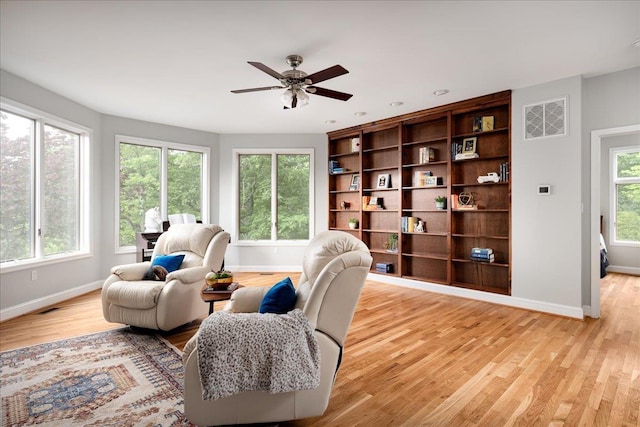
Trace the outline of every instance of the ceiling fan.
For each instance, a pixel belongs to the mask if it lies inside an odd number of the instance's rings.
[[[352,94],[336,91],[315,86],[318,83],[348,73],[348,70],[339,65],[336,65],[309,75],[303,71],[297,69],[303,61],[302,57],[298,55],[290,55],[286,57],[286,62],[293,68],[280,73],[259,62],[247,62],[250,64],[280,81],[280,86],[272,86],[235,90],[230,91],[233,93],[241,93],[270,90],[286,89],[280,98],[286,109],[300,107],[307,105],[309,98],[307,93],[345,101],[351,98]]]

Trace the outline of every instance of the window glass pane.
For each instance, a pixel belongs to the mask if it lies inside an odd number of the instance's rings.
[[[277,193],[278,197],[277,218],[277,240],[304,240],[309,239],[309,187],[310,165],[310,155],[288,155],[277,155]]]
[[[618,153],[616,157],[617,165],[617,178],[621,178],[640,177],[640,151],[635,152]]]
[[[45,124],[44,129],[43,173],[44,219],[44,255],[50,255],[79,250],[79,149],[80,135],[51,126]]]
[[[120,211],[119,232],[119,246],[134,246],[136,233],[144,231],[144,224],[145,214],[147,210],[160,206],[160,170],[161,148],[124,143],[120,143],[119,207]]]
[[[239,155],[239,229],[239,240],[271,240],[271,155]]]
[[[33,209],[34,189],[32,181],[34,160],[35,132],[35,121],[4,111],[0,111],[0,180],[2,187],[0,194],[0,206],[2,206],[0,220],[0,254],[1,262],[35,257],[34,250],[35,246],[33,241],[34,215]]]
[[[202,155],[201,153],[169,149],[168,152],[168,202],[168,214],[188,213],[194,215],[197,219],[201,219],[202,181]]]
[[[636,183],[628,184],[617,184],[616,187],[617,198],[616,203],[617,216],[616,221],[616,241],[640,242],[640,184]]]

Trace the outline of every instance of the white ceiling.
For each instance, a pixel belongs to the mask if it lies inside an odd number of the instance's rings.
[[[640,37],[640,1],[442,1],[78,1],[0,1],[0,67],[102,113],[220,133],[322,133],[507,89],[516,89],[576,75],[592,76],[640,66],[640,50],[631,44]],[[277,80],[246,63],[257,60],[280,72],[289,68],[284,59],[291,53],[305,57],[300,69],[310,74],[339,63],[351,73],[320,83],[321,87],[355,94],[348,102],[311,95],[308,107],[284,111],[279,101],[280,91],[233,94],[229,90],[275,85]],[[439,97],[432,95],[436,89],[449,89],[449,94]],[[389,107],[392,101],[405,102],[401,107]]]

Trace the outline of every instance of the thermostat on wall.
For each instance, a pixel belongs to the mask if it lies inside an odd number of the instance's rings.
[[[551,187],[552,186],[544,184],[546,185],[539,185],[538,188],[538,195],[550,195],[551,191]]]

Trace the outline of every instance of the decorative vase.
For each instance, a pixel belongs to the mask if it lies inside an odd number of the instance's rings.
[[[446,202],[442,201],[444,202],[436,202],[436,208],[439,210],[445,210],[446,208]]]
[[[358,223],[354,222],[349,222],[348,225],[350,229],[357,229],[358,227]]]

